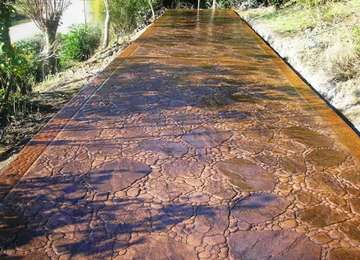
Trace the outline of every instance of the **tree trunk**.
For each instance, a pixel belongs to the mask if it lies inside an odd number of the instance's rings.
[[[156,20],[155,19],[155,12],[153,7],[152,0],[148,0],[148,3],[151,9],[152,15],[152,21]]]
[[[198,0],[197,9],[199,12],[200,8],[200,0]]]
[[[106,16],[104,24],[104,30],[103,34],[104,34],[103,38],[103,42],[102,47],[104,48],[108,47],[109,43],[110,27],[110,6],[109,1],[111,0],[104,0],[105,10],[106,12]]]
[[[212,7],[212,9],[216,9],[216,0],[213,0]]]
[[[50,74],[54,74],[56,71],[56,64],[55,45],[57,30],[57,26],[50,26],[46,28],[45,37],[45,47],[44,52],[46,60],[45,64],[44,65],[44,75]]]

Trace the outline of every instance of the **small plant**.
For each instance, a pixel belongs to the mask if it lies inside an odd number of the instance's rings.
[[[100,43],[101,35],[101,31],[97,28],[84,25],[79,26],[73,27],[69,33],[62,36],[60,40],[60,51],[59,53],[61,66],[65,68],[71,66],[74,62],[79,61],[84,61],[90,58],[98,47]]]
[[[360,56],[360,26],[355,26],[352,31],[353,38],[355,50],[358,56]]]

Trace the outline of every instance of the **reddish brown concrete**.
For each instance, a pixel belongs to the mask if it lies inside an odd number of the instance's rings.
[[[3,256],[23,256],[29,259],[213,259],[359,259],[360,233],[360,142],[358,136],[232,11],[168,11],[121,55],[89,86],[83,89],[26,147],[12,164],[2,172],[0,184],[2,201],[0,205],[0,246]]]

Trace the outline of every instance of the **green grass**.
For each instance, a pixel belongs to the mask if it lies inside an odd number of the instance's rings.
[[[352,30],[352,34],[355,47],[355,49],[358,55],[360,56],[360,25],[355,26]]]
[[[297,33],[309,28],[312,28],[320,24],[329,24],[336,23],[360,13],[360,0],[349,0],[351,1],[330,2],[326,4],[314,6],[310,6],[302,3],[290,3],[280,10],[276,10],[272,7],[252,9],[242,12],[244,16],[246,16],[257,21],[266,23],[273,31],[282,34],[292,34]]]

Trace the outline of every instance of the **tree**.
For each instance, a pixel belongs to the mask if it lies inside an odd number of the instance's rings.
[[[9,98],[11,87],[10,83],[12,81],[9,75],[9,68],[8,64],[11,64],[13,51],[12,50],[11,42],[9,33],[9,29],[11,25],[11,16],[13,12],[13,0],[6,0],[0,2],[0,91],[3,95],[1,98],[2,103],[0,105],[0,127],[6,124],[5,108],[5,104],[6,104]]]
[[[55,73],[56,67],[55,44],[57,32],[60,22],[62,16],[66,8],[69,6],[70,2],[69,0],[17,0],[16,6],[22,13],[30,18],[37,26],[42,32],[45,38],[45,43],[44,52],[46,60],[44,68],[46,68],[46,73]]]
[[[213,0],[212,7],[212,9],[216,9],[216,0]]]
[[[12,48],[11,46],[11,42],[9,33],[9,29],[11,25],[11,16],[14,10],[12,4],[13,4],[13,0],[6,0],[0,2],[0,43],[2,46],[2,51],[6,52],[10,52]]]
[[[198,0],[197,3],[197,9],[199,12],[200,8],[200,0]]]
[[[151,10],[152,14],[152,19],[154,22],[155,18],[155,14],[152,2],[152,0],[147,0]]]
[[[105,9],[106,15],[104,23],[104,30],[103,34],[104,34],[103,38],[103,42],[102,47],[104,48],[108,47],[109,43],[110,33],[110,0],[104,0]]]

